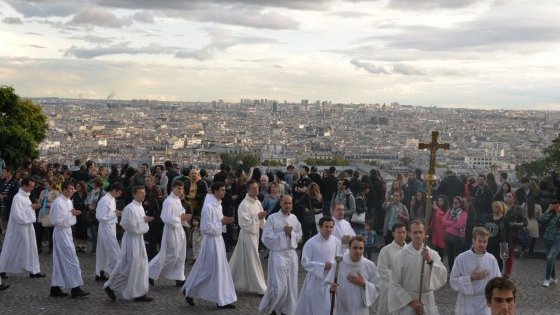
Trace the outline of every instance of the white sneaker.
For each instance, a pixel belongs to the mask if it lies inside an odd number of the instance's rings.
[[[557,285],[558,283],[558,282],[557,278],[551,278],[550,283],[551,284]]]
[[[550,283],[550,281],[546,279],[544,280],[542,285],[544,286],[542,287],[549,287]]]

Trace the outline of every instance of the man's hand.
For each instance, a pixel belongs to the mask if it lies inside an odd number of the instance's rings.
[[[117,217],[121,217],[123,212],[124,211],[118,210],[116,210],[115,213]]]
[[[77,216],[81,215],[81,211],[80,210],[72,209],[71,212],[73,216]]]
[[[221,221],[222,223],[222,225],[226,225],[230,224],[234,222],[234,218],[232,217],[228,217],[224,216]]]
[[[408,305],[414,310],[417,315],[419,315],[423,314],[423,308],[424,304],[421,302],[417,300],[412,300]]]
[[[152,222],[154,219],[154,217],[152,216],[144,216],[144,221],[147,223]]]
[[[291,232],[293,231],[293,227],[288,225],[286,227],[285,225],[284,232],[286,236],[287,237],[291,237]]]
[[[325,271],[329,271],[332,267],[332,263],[330,261],[326,261],[328,262],[325,262],[325,266],[324,269]]]
[[[180,219],[181,217],[181,221],[190,221],[192,217],[192,215],[191,214],[183,213],[182,215],[181,213]]]
[[[349,275],[347,276],[347,280],[352,283],[361,287],[365,288],[365,279],[362,275],[358,274],[359,275]]]
[[[349,235],[344,235],[341,240],[343,244],[345,244],[349,243],[349,242],[353,236]]]
[[[336,293],[336,289],[337,291],[338,284],[336,284],[332,283],[330,287],[330,293]]]
[[[475,281],[485,279],[488,275],[488,271],[479,267],[472,272],[471,277],[471,281]]]
[[[260,220],[266,217],[267,213],[266,211],[262,211],[258,213],[258,219]]]
[[[425,246],[424,246],[422,250],[422,256],[425,261],[429,263],[433,261],[432,257],[431,257],[429,249]]]

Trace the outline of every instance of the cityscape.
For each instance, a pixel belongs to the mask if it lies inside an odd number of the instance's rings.
[[[327,101],[302,101],[297,103],[264,99],[242,99],[237,103],[220,101],[204,102],[167,102],[151,100],[94,100],[51,98],[35,98],[35,102],[41,105],[49,120],[47,139],[40,145],[41,157],[53,162],[72,165],[75,159],[90,159],[102,164],[162,164],[166,160],[172,160],[182,166],[195,165],[213,171],[219,168],[221,153],[255,153],[261,161],[275,161],[278,165],[305,164],[306,159],[329,160],[337,158],[347,160],[352,167],[365,170],[374,166],[392,175],[406,171],[412,167],[427,169],[430,154],[418,150],[419,142],[429,142],[432,129],[440,132],[439,142],[450,143],[450,150],[437,152],[438,172],[450,169],[460,173],[475,174],[480,172],[503,171],[515,176],[515,165],[543,157],[543,151],[560,133],[560,111],[504,110],[478,110],[462,108],[440,108],[397,104],[337,104]]]

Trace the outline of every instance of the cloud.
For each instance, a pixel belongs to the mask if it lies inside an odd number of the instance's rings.
[[[363,69],[372,74],[389,74],[389,72],[385,68],[381,66],[377,66],[371,63],[366,62],[362,62],[356,59],[353,59],[349,62],[354,65],[356,68]]]
[[[444,9],[455,9],[470,6],[474,4],[483,1],[481,0],[390,0],[389,4],[391,7],[408,10],[413,10]]]
[[[428,73],[424,70],[422,70],[406,64],[398,63],[396,63],[392,65],[394,73],[397,73],[405,75],[425,75]]]
[[[132,18],[135,21],[142,23],[149,24],[153,24],[155,19],[155,15],[153,12],[147,11],[141,11],[136,13],[135,13]]]
[[[353,59],[349,62],[358,69],[362,69],[372,74],[390,74],[413,75],[425,75],[429,73],[425,70],[419,69],[410,65],[401,63],[395,63],[391,65],[383,66],[379,66],[369,62],[364,62],[357,59]]]
[[[226,14],[220,10],[208,10],[206,11],[201,11],[191,15],[191,18],[198,21],[207,22],[213,22],[225,24],[246,26],[247,27],[269,29],[298,29],[299,23],[287,16],[273,11],[267,12],[259,12],[251,10],[238,10],[230,11]]]
[[[62,17],[71,15],[80,10],[84,5],[84,1],[80,0],[67,1],[65,0],[51,0],[47,1],[37,0],[7,0],[6,2],[25,17],[47,17],[60,16]]]
[[[181,48],[175,47],[167,47],[156,44],[152,44],[142,47],[130,47],[128,42],[123,42],[113,45],[104,47],[102,46],[98,46],[94,48],[83,48],[75,46],[72,46],[66,50],[64,55],[68,58],[72,56],[83,59],[90,59],[106,55],[127,54],[131,55],[144,54],[172,54]]]
[[[145,9],[176,10],[190,10],[194,8],[201,8],[209,5],[226,7],[225,6],[239,5],[261,7],[270,7],[285,8],[303,10],[325,10],[335,1],[331,0],[192,0],[190,1],[178,0],[156,1],[148,0],[97,0],[96,2],[103,5],[122,8],[136,9],[140,8]]]
[[[46,48],[45,46],[35,45],[36,44],[33,44],[29,45],[30,47],[42,49]]]
[[[81,40],[97,44],[109,44],[113,42],[114,42],[115,38],[111,37],[95,36],[97,35],[86,34],[88,35],[80,36],[72,36],[69,38],[74,39]]]
[[[113,13],[106,9],[98,7],[89,7],[74,15],[70,23],[71,24],[85,25],[92,26],[99,26],[113,28],[119,28],[130,25],[133,22],[129,19],[122,19],[117,17]]]
[[[7,17],[2,20],[2,22],[6,24],[23,24],[23,23],[19,17]]]

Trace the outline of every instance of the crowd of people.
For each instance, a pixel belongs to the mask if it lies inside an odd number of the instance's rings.
[[[356,171],[326,168],[321,175],[315,167],[302,166],[266,173],[254,167],[249,177],[241,170],[233,171],[225,165],[212,177],[203,169],[187,167],[180,170],[178,165],[169,161],[151,168],[146,163],[136,168],[127,165],[106,167],[88,160],[83,166],[78,159],[72,168],[34,159],[15,169],[3,167],[0,185],[0,213],[3,243],[0,255],[0,277],[7,280],[8,274],[29,273],[30,278],[42,278],[38,253],[52,253],[53,268],[50,295],[54,297],[70,296],[75,298],[86,297],[77,252],[88,251],[96,255],[95,281],[103,281],[106,293],[113,300],[119,297],[140,302],[153,301],[147,291],[161,277],[175,281],[190,306],[199,298],[216,303],[218,308],[235,308],[236,291],[250,292],[263,296],[258,311],[269,314],[325,314],[329,309],[318,309],[317,305],[331,305],[336,314],[367,314],[374,305],[380,314],[435,314],[437,307],[433,293],[448,281],[458,293],[456,314],[467,314],[474,308],[489,314],[492,300],[486,286],[492,278],[503,277],[502,283],[511,277],[517,247],[521,257],[533,258],[536,239],[544,238],[547,263],[542,286],[557,284],[554,261],[560,252],[560,179],[554,174],[537,184],[529,178],[521,178],[519,189],[513,190],[504,172],[499,174],[499,184],[492,173],[471,178],[448,171],[434,189],[433,205],[427,204],[426,185],[419,169],[396,177],[389,187],[377,169],[363,175]],[[298,269],[300,265],[308,272],[302,289],[298,290]],[[268,272],[265,280],[260,251],[267,248]],[[185,276],[185,262],[193,264],[191,272]],[[374,252],[379,252],[377,264],[371,261]],[[191,260],[187,262],[187,250],[191,248]],[[8,288],[8,284],[0,284],[0,291]],[[447,256],[447,266],[441,260]]]

